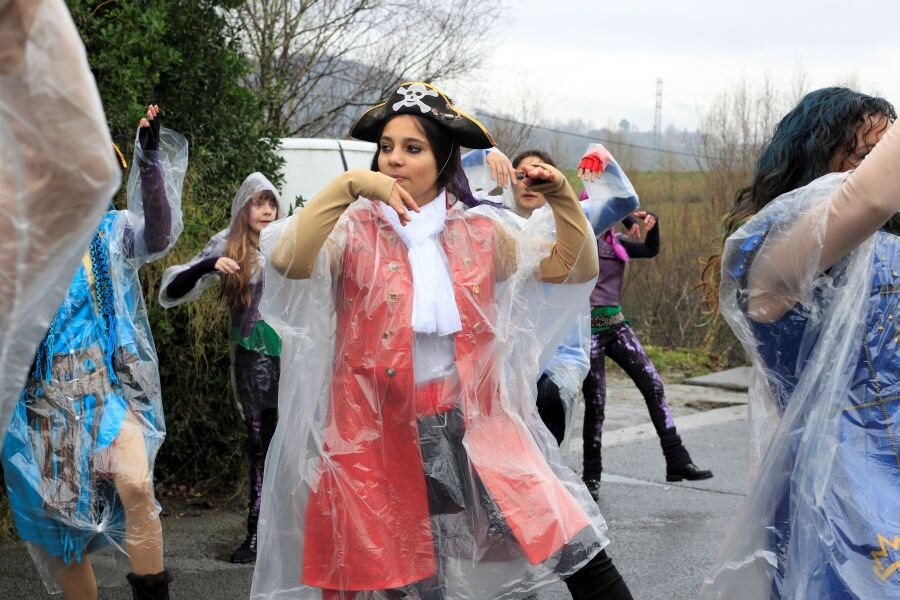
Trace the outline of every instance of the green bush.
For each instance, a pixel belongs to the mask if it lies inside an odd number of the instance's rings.
[[[149,317],[158,352],[168,434],[156,462],[156,481],[216,491],[232,490],[245,479],[244,426],[235,407],[230,384],[226,310],[212,293],[198,302],[170,310],[161,309],[156,298],[163,268],[186,261],[204,245],[210,236],[227,226],[232,197],[245,175],[258,170],[278,184],[277,132],[265,130],[261,100],[240,84],[250,67],[222,14],[240,3],[233,0],[153,0],[120,0],[116,2],[68,0],[69,7],[86,47],[113,136],[127,157],[131,155],[137,122],[151,101],[160,104],[162,124],[185,135],[191,146],[183,200],[185,230],[171,254],[143,269],[141,274]],[[116,201],[122,205],[123,190]]]

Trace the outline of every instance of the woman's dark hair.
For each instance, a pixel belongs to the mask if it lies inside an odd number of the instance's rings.
[[[431,119],[417,115],[408,115],[414,117],[422,129],[434,155],[439,169],[436,184],[439,189],[444,188],[469,207],[485,204],[495,205],[494,203],[479,201],[473,197],[469,184],[462,167],[460,156],[460,147],[455,142],[447,130]],[[371,170],[379,172],[378,159],[381,151],[379,144],[371,164]],[[381,131],[388,123],[399,114],[385,120]]]
[[[555,167],[557,166],[553,159],[546,151],[539,149],[534,149],[530,150],[527,150],[520,153],[514,158],[512,162],[513,168],[518,168],[519,164],[525,159],[531,157],[536,157],[542,162],[551,166]]]
[[[885,99],[866,95],[846,88],[832,87],[810,92],[778,123],[771,139],[763,146],[751,185],[737,193],[734,212],[754,214],[779,195],[806,185],[830,171],[829,165],[837,152],[843,151],[849,156],[855,149],[860,128],[866,126],[869,115],[883,115],[892,121],[896,119],[895,108]]]
[[[895,109],[887,100],[840,87],[829,87],[810,92],[777,125],[772,136],[763,146],[750,185],[737,192],[732,210],[725,215],[722,221],[719,245],[723,247],[725,239],[772,200],[785,193],[804,186],[831,171],[830,164],[836,153],[841,151],[850,155],[856,147],[860,128],[867,127],[871,129],[883,125],[868,122],[868,116],[885,116],[891,121],[896,119]],[[708,307],[714,312],[717,308],[721,253],[708,257],[703,270],[703,283]]]

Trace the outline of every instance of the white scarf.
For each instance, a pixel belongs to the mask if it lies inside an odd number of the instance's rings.
[[[408,211],[411,221],[405,226],[401,225],[398,214],[393,208],[382,202],[378,202],[382,213],[407,248],[413,283],[413,296],[412,327],[416,333],[436,333],[441,336],[448,335],[461,330],[461,321],[448,268],[439,245],[439,236],[445,230],[446,214],[446,193],[442,190],[434,200],[421,208],[421,212]]]

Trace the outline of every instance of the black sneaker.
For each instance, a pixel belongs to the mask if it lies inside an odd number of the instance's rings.
[[[666,476],[666,481],[671,482],[678,482],[684,480],[692,481],[709,479],[713,477],[713,473],[709,470],[702,470],[692,463],[686,465],[677,469],[667,469]]]
[[[600,491],[600,479],[590,479],[584,481],[584,483],[590,493],[590,494],[595,501],[599,501]]]

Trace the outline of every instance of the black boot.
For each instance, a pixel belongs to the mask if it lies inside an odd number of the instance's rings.
[[[254,563],[256,559],[257,545],[257,534],[258,516],[248,516],[247,531],[247,536],[240,546],[234,551],[229,559],[231,563],[242,564]]]
[[[127,578],[132,588],[133,600],[170,600],[169,585],[171,579],[171,575],[166,569],[161,572],[156,574],[144,575],[137,575],[133,573],[128,573]]]
[[[713,473],[709,470],[701,470],[694,463],[689,463],[679,468],[673,469],[667,468],[666,481],[671,482],[678,482],[684,480],[688,480],[692,481],[708,479],[713,477]]]
[[[592,498],[596,501],[599,501],[600,493],[600,479],[589,479],[584,481],[584,483],[590,493]]]

